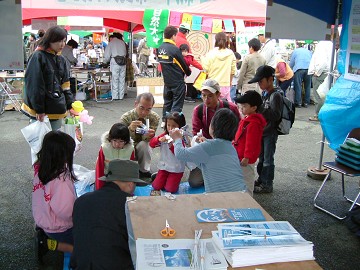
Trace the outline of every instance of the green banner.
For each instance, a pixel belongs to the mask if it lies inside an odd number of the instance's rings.
[[[123,34],[124,42],[126,43],[130,41],[129,32],[126,32],[126,30]]]
[[[163,33],[165,28],[167,27],[169,18],[169,10],[165,9],[145,9],[143,19],[143,24],[146,31],[147,43],[148,47],[157,48],[162,44],[163,40]]]

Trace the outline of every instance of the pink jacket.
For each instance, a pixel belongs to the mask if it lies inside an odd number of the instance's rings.
[[[51,233],[58,233],[66,231],[68,229],[73,227],[72,217],[73,207],[76,197],[75,187],[70,177],[64,173],[57,178],[50,181],[44,186],[39,179],[38,174],[36,174],[33,180],[32,201],[32,210],[35,223],[46,232]]]

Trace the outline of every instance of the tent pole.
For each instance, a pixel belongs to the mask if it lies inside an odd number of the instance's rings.
[[[322,180],[325,178],[329,171],[327,168],[323,168],[322,166],[323,160],[324,148],[326,143],[326,139],[324,133],[322,135],[322,139],[320,143],[321,144],[319,162],[318,167],[314,168],[315,167],[309,167],[307,174],[310,177],[316,180]],[[331,88],[333,81],[333,74],[335,58],[336,44],[336,39],[338,31],[339,20],[340,10],[340,4],[341,0],[338,0],[337,7],[333,36],[333,43],[331,61],[329,71],[329,89]]]

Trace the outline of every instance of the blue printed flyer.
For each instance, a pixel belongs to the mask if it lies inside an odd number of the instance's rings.
[[[252,221],[264,221],[266,220],[261,210],[257,208],[235,208],[237,209],[231,208],[228,209],[224,208],[212,208],[210,209],[204,209],[195,211],[198,222],[202,223],[213,222],[219,223],[224,222],[231,222]]]

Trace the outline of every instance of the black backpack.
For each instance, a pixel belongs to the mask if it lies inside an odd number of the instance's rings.
[[[202,121],[203,115],[203,108],[204,104],[202,103],[198,106],[198,110],[197,113],[198,117],[200,120],[201,121]],[[222,99],[224,107],[222,108],[229,108],[229,103],[226,99]]]
[[[280,135],[285,135],[289,134],[291,128],[295,120],[295,104],[292,102],[286,97],[284,95],[282,90],[276,90],[281,94],[283,101],[283,105],[281,119],[278,125],[277,129],[277,133]]]

